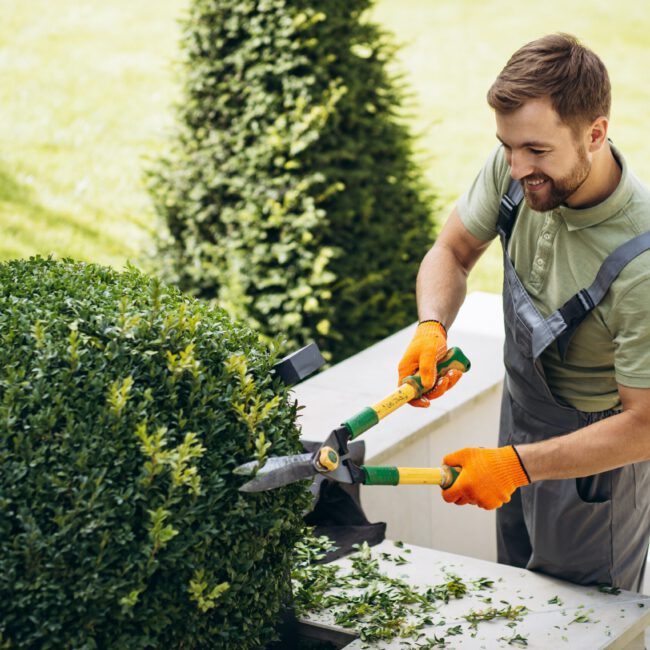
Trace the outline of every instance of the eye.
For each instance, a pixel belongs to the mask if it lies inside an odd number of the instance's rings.
[[[545,155],[543,154],[549,153],[545,150],[538,149],[532,148],[530,148],[530,152],[535,155],[538,156]]]

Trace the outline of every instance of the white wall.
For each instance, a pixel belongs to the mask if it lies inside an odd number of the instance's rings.
[[[467,446],[496,446],[503,370],[502,356],[503,326],[500,296],[478,292],[469,295],[449,333],[449,345],[461,347],[472,363],[472,368],[454,388],[426,409],[417,409],[407,405],[387,417],[361,437],[366,443],[365,463],[370,465],[439,466],[445,453]],[[387,521],[387,538],[489,560],[496,558],[494,513],[471,506],[446,505],[437,486],[362,487],[362,504],[370,521]],[[299,403],[304,406],[299,421],[304,439],[322,441],[331,430],[367,406],[372,406],[395,389],[397,381],[397,365],[414,332],[415,323],[403,330],[297,386],[294,390]]]

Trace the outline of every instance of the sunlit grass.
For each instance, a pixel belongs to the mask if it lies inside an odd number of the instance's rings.
[[[176,90],[171,63],[178,57],[178,18],[187,6],[187,0],[161,0],[157,2],[81,0],[0,0],[0,219],[0,258],[53,253],[120,266],[128,259],[136,259],[148,245],[155,220],[142,179],[144,159],[160,150],[165,129],[172,124],[171,106]],[[486,90],[511,53],[526,41],[553,31],[573,32],[602,56],[609,68],[615,93],[610,134],[640,178],[650,182],[650,142],[641,134],[650,102],[650,85],[645,83],[646,65],[650,58],[650,13],[643,2],[620,0],[615,3],[597,0],[530,2],[481,1],[380,0],[372,14],[402,43],[398,62],[412,91],[410,112],[427,176],[441,197],[441,220],[473,178],[495,141],[493,117],[484,100]],[[498,246],[492,245],[469,281],[471,290],[500,291],[501,269]]]
[[[170,107],[174,93],[171,62],[176,53],[178,30],[176,22],[182,3],[176,0],[149,3],[114,0],[110,2],[65,0],[16,2],[2,0],[0,28],[0,159],[0,222],[2,229],[0,252],[2,258],[51,253],[120,266],[128,259],[136,259],[147,246],[154,218],[142,180],[144,159],[161,146],[163,130],[171,123]]]

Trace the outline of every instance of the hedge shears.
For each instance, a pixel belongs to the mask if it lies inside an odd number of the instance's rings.
[[[460,472],[460,468],[445,466],[434,468],[356,465],[349,457],[348,442],[358,437],[401,406],[431,390],[423,386],[417,374],[405,379],[398,389],[373,406],[365,408],[332,431],[324,442],[315,452],[279,457],[269,457],[263,465],[254,460],[236,468],[234,472],[239,475],[255,475],[252,479],[238,489],[245,492],[254,492],[272,490],[300,480],[311,478],[319,474],[333,481],[350,484],[355,483],[367,485],[430,484],[448,488],[454,483]],[[470,369],[470,362],[459,348],[450,348],[445,356],[437,365],[438,374],[440,378],[452,369],[465,372]]]

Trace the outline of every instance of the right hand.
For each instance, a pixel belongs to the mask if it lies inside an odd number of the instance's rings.
[[[399,380],[398,385],[403,384],[406,377],[419,373],[422,384],[429,390],[422,397],[412,400],[410,404],[417,407],[428,407],[431,399],[439,396],[456,383],[462,373],[458,371],[449,371],[442,379],[439,385],[436,385],[437,375],[437,364],[445,355],[447,351],[447,338],[446,331],[442,324],[436,321],[424,321],[418,325],[414,336],[398,366]],[[442,384],[448,376],[449,378],[443,388]]]
[[[488,510],[498,508],[511,500],[511,496],[517,488],[530,484],[529,476],[514,446],[509,446],[491,449],[479,448],[465,448],[445,456],[443,462],[451,467],[459,467],[463,469],[452,486],[442,491],[442,496],[445,501],[459,505],[472,504]]]

